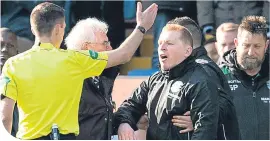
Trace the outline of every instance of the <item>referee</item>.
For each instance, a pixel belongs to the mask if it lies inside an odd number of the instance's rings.
[[[130,60],[143,38],[144,32],[151,27],[155,19],[157,11],[157,5],[153,4],[143,12],[141,12],[142,8],[141,3],[138,3],[137,14],[137,27],[132,33],[122,44],[118,49],[112,51],[102,52],[98,53],[90,50],[84,51],[79,51],[63,50],[59,48],[62,41],[66,24],[65,23],[64,11],[61,7],[48,2],[37,5],[33,10],[30,17],[31,29],[36,38],[36,44],[29,50],[13,57],[7,60],[3,68],[0,85],[1,99],[0,113],[2,116],[2,121],[9,134],[11,131],[13,110],[15,102],[17,102],[19,111],[19,128],[16,137],[20,139],[38,139],[49,140],[51,132],[52,125],[57,124],[60,135],[60,139],[75,139],[75,136],[79,134],[78,115],[78,108],[81,95],[83,80],[90,77],[100,75],[104,69],[124,63]]]

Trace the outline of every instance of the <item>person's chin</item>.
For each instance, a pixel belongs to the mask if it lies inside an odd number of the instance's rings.
[[[169,69],[169,67],[163,64],[162,66],[161,64],[161,70],[166,71],[170,70]]]

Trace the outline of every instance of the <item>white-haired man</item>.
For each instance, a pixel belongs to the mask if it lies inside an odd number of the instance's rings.
[[[79,111],[79,120],[80,134],[75,138],[80,140],[85,139],[93,140],[96,139],[101,140],[105,140],[110,139],[112,132],[112,122],[113,108],[111,94],[114,81],[119,71],[118,67],[113,67],[104,70],[101,76],[95,77],[91,77],[84,80],[82,94],[80,102]],[[112,50],[110,43],[107,36],[108,26],[107,24],[95,18],[88,18],[80,21],[75,25],[65,40],[66,45],[68,49],[77,50],[93,50],[98,52]]]
[[[104,140],[111,139],[112,132],[113,128],[112,126],[113,116],[113,107],[114,107],[111,94],[114,83],[119,71],[119,67],[110,67],[112,68],[105,69],[101,75],[102,76],[91,77],[84,80],[82,94],[79,109],[79,120],[80,134],[75,139],[84,140],[84,139],[91,140]],[[75,25],[65,40],[66,45],[68,49],[75,50],[92,50],[97,52],[113,50],[107,36],[108,26],[106,23],[95,18],[88,18],[80,21]],[[80,36],[76,35],[80,34]]]

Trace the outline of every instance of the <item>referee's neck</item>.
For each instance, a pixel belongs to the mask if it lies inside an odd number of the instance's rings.
[[[36,36],[35,44],[42,43],[51,43],[54,47],[59,48],[60,48],[60,46],[61,42],[56,40],[52,38],[43,36],[44,37],[39,37],[37,38]]]

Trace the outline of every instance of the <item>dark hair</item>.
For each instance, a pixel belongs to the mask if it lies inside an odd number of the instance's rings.
[[[36,6],[32,11],[30,18],[31,26],[38,35],[39,36],[51,36],[51,33],[55,25],[65,18],[64,15],[64,9],[57,5],[52,3],[46,2],[45,2]]]
[[[193,20],[190,18],[186,16],[182,17],[178,17],[168,22],[168,24],[177,24],[183,26],[188,29],[191,34],[192,35],[194,48],[200,47],[202,44],[202,35],[201,30],[197,23]]]
[[[267,29],[268,29],[265,17],[261,16],[247,16],[243,18],[240,25],[239,24],[238,35],[240,35],[243,30],[245,30],[253,34],[262,34],[266,41],[267,39]]]

